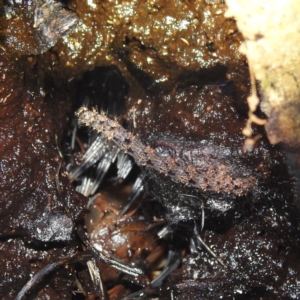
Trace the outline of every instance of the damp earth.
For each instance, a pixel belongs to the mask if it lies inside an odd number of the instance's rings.
[[[235,20],[223,17],[227,6],[221,1],[154,1],[63,1],[8,1],[1,1],[0,62],[0,178],[0,225],[1,231],[0,294],[6,299],[14,299],[25,284],[38,272],[51,263],[84,252],[85,248],[77,232],[78,224],[83,224],[88,211],[87,198],[75,191],[75,184],[68,179],[69,160],[80,161],[80,157],[68,157],[67,145],[78,108],[88,99],[93,106],[106,112],[146,146],[155,149],[160,156],[180,159],[190,165],[214,165],[220,173],[224,165],[231,169],[231,174],[252,180],[251,188],[245,187],[242,193],[224,193],[217,190],[207,190],[179,182],[147,166],[134,166],[131,175],[132,179],[142,173],[145,197],[139,200],[144,208],[155,206],[153,213],[160,224],[168,224],[173,233],[169,239],[163,242],[163,250],[170,245],[180,251],[182,263],[157,289],[150,289],[146,280],[136,280],[131,277],[120,279],[119,273],[104,283],[110,299],[120,299],[140,289],[144,291],[139,299],[299,299],[300,264],[299,215],[294,196],[293,177],[289,174],[281,146],[270,144],[262,127],[253,126],[253,136],[258,137],[252,151],[245,151],[242,131],[246,124],[248,114],[247,97],[251,91],[247,59],[237,51],[243,38],[237,29]],[[65,265],[49,274],[30,291],[28,299],[99,299],[84,261]],[[201,226],[204,210],[205,224],[199,235],[212,252],[203,247],[193,248],[189,242],[194,224]],[[140,248],[146,247],[145,239],[155,239],[143,226],[143,232],[134,240]],[[207,175],[206,181],[211,182],[217,179]],[[142,228],[135,223],[131,224],[132,228]],[[81,142],[86,143],[83,130]],[[263,113],[258,110],[256,114],[263,118]],[[120,281],[123,287],[118,293]]]

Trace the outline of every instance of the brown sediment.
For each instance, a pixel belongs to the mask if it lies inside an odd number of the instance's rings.
[[[35,32],[32,11],[17,4],[6,5],[5,14],[1,14],[0,85],[1,125],[1,150],[0,154],[1,174],[0,228],[3,240],[0,282],[6,284],[0,286],[2,297],[13,298],[34,272],[42,269],[45,265],[77,250],[80,243],[71,233],[76,218],[84,206],[84,200],[67,181],[64,166],[60,168],[60,160],[55,134],[59,143],[73,114],[74,101],[79,94],[81,102],[87,94],[90,100],[118,105],[116,110],[124,116],[126,132],[130,132],[142,142],[137,146],[166,153],[174,160],[193,160],[197,156],[194,151],[201,141],[207,141],[206,150],[213,145],[209,155],[213,156],[217,151],[216,165],[224,163],[230,171],[255,177],[254,191],[236,200],[235,196],[198,190],[173,181],[169,177],[152,170],[146,172],[145,184],[147,193],[164,205],[168,221],[175,223],[200,218],[202,202],[217,201],[221,206],[228,202],[233,203],[229,211],[206,210],[204,232],[207,242],[229,267],[225,279],[221,271],[214,269],[212,274],[204,273],[212,265],[203,259],[194,260],[187,257],[183,266],[164,286],[165,290],[172,290],[187,299],[200,298],[205,295],[209,298],[211,287],[219,291],[211,294],[212,300],[225,294],[232,298],[237,296],[233,288],[242,283],[242,296],[265,297],[267,292],[262,288],[267,287],[274,290],[274,297],[291,297],[296,290],[294,280],[299,272],[297,219],[291,181],[279,149],[270,145],[263,130],[254,127],[254,134],[262,134],[252,153],[242,153],[244,138],[241,132],[247,121],[247,97],[250,87],[246,58],[237,51],[243,39],[233,19],[224,17],[225,5],[220,1],[140,1],[123,2],[102,1],[93,5],[86,1],[68,1],[69,9],[77,13],[80,19],[77,28],[67,37],[62,37],[51,50],[48,43],[41,43]],[[54,274],[48,285],[41,285],[38,296],[57,299],[63,295],[70,298],[73,290],[78,290],[73,276],[64,269]],[[118,70],[126,84],[126,89],[114,81],[108,84],[103,74]],[[205,278],[204,283],[190,273],[184,278],[185,270],[200,270]],[[123,107],[115,98],[115,90],[120,91]],[[77,272],[85,278],[89,276],[86,269],[82,268]],[[92,292],[92,284],[88,279],[84,288]],[[273,260],[277,265],[270,268],[266,268]],[[238,273],[230,270],[238,264]],[[69,208],[70,217],[64,207],[66,202]],[[8,8],[14,9],[11,20]],[[281,111],[269,112],[277,117]],[[289,160],[297,161],[297,154]],[[240,280],[241,271],[244,277]],[[224,249],[224,257],[220,249]],[[14,17],[20,12],[19,18]]]
[[[40,53],[48,49],[45,45],[41,45],[33,33],[33,16],[26,6],[21,8],[21,4],[11,5],[7,4],[4,9],[1,5],[0,93],[0,115],[1,119],[0,134],[0,171],[1,175],[0,186],[0,218],[2,259],[0,264],[1,274],[0,278],[1,286],[1,296],[12,300],[34,273],[61,257],[73,254],[76,250],[79,244],[73,234],[74,222],[83,208],[84,199],[73,190],[66,177],[63,177],[64,165],[59,153],[60,144],[68,119],[68,115],[71,111],[71,96],[62,81],[56,86],[44,70],[50,70],[53,60],[36,56],[25,56],[24,53]],[[54,300],[59,294],[65,296],[70,293],[73,287],[73,279],[66,270],[58,270],[56,279],[51,280],[49,287],[35,290],[34,294],[41,298],[47,295]],[[26,0],[22,5],[27,5]]]
[[[65,35],[75,28],[79,20],[78,16],[75,12],[65,8],[63,4],[58,1],[45,2],[38,0],[34,0],[29,2],[24,2],[12,5],[7,3],[4,7],[1,7],[2,13],[0,18],[1,24],[1,31],[0,35],[2,48],[10,55],[17,57],[21,55],[28,55],[44,53],[56,44],[57,40]]]
[[[14,299],[17,294],[21,289],[31,278],[30,274],[35,274],[49,264],[55,262],[58,258],[65,257],[69,257],[76,253],[76,247],[77,245],[72,242],[64,247],[51,247],[43,249],[32,247],[26,243],[20,238],[9,238],[0,240],[1,248],[1,253],[2,261],[0,265],[1,269],[6,271],[2,273],[0,278],[1,282],[1,292],[5,297],[7,299]],[[41,290],[38,288],[32,292],[35,298],[48,297],[51,299],[68,298],[73,287],[74,281],[71,268],[62,268],[57,271],[53,277],[49,276],[48,279],[48,285]]]
[[[299,251],[289,247],[285,240],[273,233],[261,231],[259,216],[251,219],[246,219],[242,225],[236,225],[231,228],[230,232],[222,232],[222,243],[217,242],[221,247],[212,247],[217,255],[225,263],[225,267],[218,263],[213,257],[202,251],[200,255],[190,255],[184,259],[182,267],[174,272],[169,278],[168,282],[173,288],[173,295],[174,299],[215,299],[220,297],[231,298],[233,294],[238,298],[255,299],[259,296],[268,299],[277,298],[279,293],[281,298],[296,298],[299,294],[299,288],[297,285],[297,276],[294,275],[297,268],[294,264],[293,260],[299,260]],[[219,234],[211,233],[209,230],[200,236],[210,245],[215,245],[220,236]],[[288,265],[289,272],[282,272],[282,260]],[[272,282],[277,275],[280,281],[275,287]],[[232,289],[232,281],[239,282],[239,286]],[[286,260],[285,257],[288,253],[292,260]],[[162,298],[168,294],[167,288],[163,293]]]

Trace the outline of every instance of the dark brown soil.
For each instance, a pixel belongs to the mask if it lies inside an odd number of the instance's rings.
[[[226,6],[220,1],[102,1],[87,5],[88,1],[64,1],[68,8],[76,12],[80,20],[75,30],[66,37],[64,32],[56,31],[57,43],[43,39],[34,27],[34,9],[42,5],[44,1],[34,0],[32,5],[25,1],[22,5],[8,1],[1,2],[0,65],[0,196],[1,259],[0,266],[0,293],[3,299],[13,299],[32,275],[50,263],[83,250],[74,229],[86,204],[86,198],[75,192],[74,186],[68,181],[65,162],[60,153],[61,145],[79,102],[86,96],[103,108],[112,107],[128,131],[138,136],[145,145],[157,148],[163,144],[161,151],[170,152],[173,157],[186,157],[187,162],[193,165],[193,151],[204,144],[218,150],[219,164],[227,164],[235,172],[256,178],[252,190],[240,196],[223,194],[216,191],[206,191],[178,183],[150,168],[144,168],[146,193],[165,207],[165,217],[177,234],[182,234],[179,223],[185,221],[198,220],[201,215],[201,205],[205,202],[205,226],[201,236],[223,262],[224,266],[203,249],[197,254],[186,254],[182,266],[173,273],[158,292],[160,299],[216,299],[222,297],[228,299],[299,299],[300,263],[298,213],[294,200],[292,179],[289,174],[279,147],[270,145],[262,128],[254,128],[254,134],[262,134],[251,153],[241,151],[245,138],[241,132],[246,123],[248,110],[246,100],[250,87],[246,58],[237,51],[242,38],[233,19],[227,19],[223,16]],[[32,290],[31,299],[74,299],[76,274],[88,278],[85,266],[76,267],[61,268]],[[91,292],[89,299],[93,299],[93,288],[87,285],[82,288]],[[210,152],[202,161],[210,161],[214,154]]]

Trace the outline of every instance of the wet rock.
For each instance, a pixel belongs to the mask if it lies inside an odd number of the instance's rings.
[[[73,230],[73,224],[72,219],[68,218],[62,210],[62,212],[58,212],[54,210],[51,211],[51,207],[46,207],[41,217],[38,217],[34,222],[35,233],[34,238],[38,240],[43,242],[62,241],[67,241],[72,239],[71,234]]]
[[[251,217],[247,221],[235,226],[225,233],[222,233],[221,240],[219,234],[212,234],[207,231],[204,235],[204,241],[210,245],[217,256],[221,258],[225,265],[225,267],[218,262],[206,253],[202,253],[198,256],[189,256],[184,260],[182,268],[174,272],[170,277],[166,285],[172,292],[174,299],[182,299],[183,297],[187,299],[215,299],[221,297],[243,299],[250,299],[262,297],[266,299],[298,299],[299,295],[299,288],[297,283],[299,276],[299,271],[296,263],[300,258],[299,253],[292,244],[296,242],[298,244],[299,240],[289,240],[280,237],[275,233],[267,232],[261,228],[263,222],[259,222],[259,218],[255,218],[255,223]]]

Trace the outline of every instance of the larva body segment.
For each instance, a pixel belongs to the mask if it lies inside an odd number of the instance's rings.
[[[221,162],[211,156],[211,146],[195,149],[188,154],[181,150],[182,153],[172,153],[171,149],[162,154],[154,148],[143,144],[137,137],[130,132],[126,130],[117,122],[109,118],[103,113],[98,113],[95,111],[91,111],[83,107],[76,113],[81,123],[92,128],[102,134],[109,140],[113,142],[120,148],[131,155],[135,160],[138,165],[153,169],[160,173],[170,177],[173,181],[202,190],[220,193],[232,194],[240,196],[249,192],[255,184],[256,180],[254,176],[241,176],[238,171],[236,175],[234,170],[231,166]],[[202,156],[205,163],[200,162]]]

